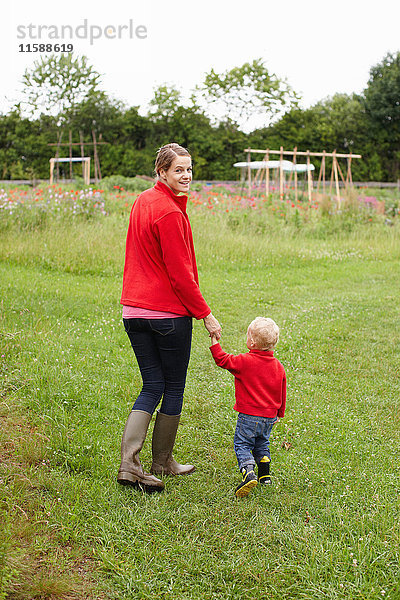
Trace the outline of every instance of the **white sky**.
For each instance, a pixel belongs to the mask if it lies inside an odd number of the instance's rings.
[[[87,55],[97,71],[103,74],[102,87],[111,95],[132,106],[141,106],[143,115],[155,87],[163,83],[174,84],[185,93],[202,81],[204,74],[212,68],[219,72],[261,57],[270,71],[283,78],[303,97],[302,105],[306,107],[336,92],[361,92],[367,83],[371,66],[380,62],[386,53],[400,51],[400,0],[381,0],[375,3],[368,0],[251,0],[204,0],[168,3],[164,0],[119,0],[102,4],[97,0],[50,0],[16,0],[2,5],[2,19],[0,23],[1,79],[0,111],[6,112],[14,102],[21,99],[20,82],[23,72],[41,55],[18,51],[18,44],[41,41],[36,39],[17,39],[17,26],[40,25],[71,25],[74,29],[85,22],[101,27],[127,25],[132,18],[134,26],[143,25],[147,28],[147,39],[98,39],[92,45],[85,39],[73,39],[75,53]],[[63,41],[42,39],[54,43]]]

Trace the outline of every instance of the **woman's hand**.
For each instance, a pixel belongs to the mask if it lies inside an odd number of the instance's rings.
[[[210,337],[213,336],[218,340],[220,339],[222,329],[217,319],[211,313],[203,319],[205,327],[210,335]]]
[[[215,334],[213,333],[211,334],[210,335],[211,341],[211,345],[216,345],[218,342],[218,340]]]

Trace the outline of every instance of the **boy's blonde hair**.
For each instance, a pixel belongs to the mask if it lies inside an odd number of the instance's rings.
[[[266,350],[272,350],[276,345],[279,339],[279,327],[271,318],[257,317],[249,324],[251,338],[252,338],[256,345],[257,349]]]

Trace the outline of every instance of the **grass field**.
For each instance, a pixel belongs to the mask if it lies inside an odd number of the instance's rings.
[[[197,471],[187,478],[165,478],[166,492],[153,497],[116,485],[120,438],[125,421],[140,386],[140,376],[122,324],[119,302],[128,211],[124,197],[120,209],[107,210],[107,203],[89,215],[71,214],[65,219],[27,218],[14,224],[8,216],[0,237],[1,447],[0,490],[0,599],[28,600],[39,599],[291,600],[400,598],[399,539],[400,270],[400,229],[396,219],[388,227],[383,218],[350,214],[330,217],[304,215],[291,205],[274,217],[271,210],[244,206],[234,212],[194,203],[190,206],[202,291],[223,327],[223,347],[232,353],[245,352],[246,325],[257,315],[272,316],[282,328],[276,355],[287,368],[288,404],[285,418],[276,426],[271,439],[273,487],[254,490],[248,498],[239,501],[232,495],[239,478],[233,448],[233,377],[213,364],[203,323],[196,323],[184,408],[175,454],[178,460],[195,463]],[[143,466],[150,467],[150,443],[142,451]]]

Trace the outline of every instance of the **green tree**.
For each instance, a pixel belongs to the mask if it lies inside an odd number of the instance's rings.
[[[49,173],[49,160],[53,152],[48,143],[55,140],[56,131],[55,118],[44,116],[40,119],[34,120],[22,117],[19,108],[15,107],[9,114],[0,116],[0,179],[24,179],[47,178]]]
[[[367,126],[375,146],[375,151],[383,155],[384,167],[391,179],[400,178],[400,52],[393,54],[387,54],[384,59],[370,70],[370,77],[364,95],[365,109],[368,121]]]
[[[286,81],[269,72],[262,59],[256,59],[249,63],[244,63],[241,67],[236,67],[223,73],[216,73],[213,69],[207,74],[203,83],[197,90],[203,99],[215,115],[222,115],[216,120],[245,124],[254,116],[263,115],[267,123],[284,109],[288,109],[296,105],[298,97]]]
[[[342,152],[359,152],[359,145],[363,137],[365,122],[364,108],[361,99],[355,95],[338,94],[319,102],[307,109],[296,108],[289,111],[277,122],[264,131],[266,136],[274,139],[276,145],[282,145],[286,148],[296,146],[302,150],[309,149],[315,151],[320,151],[324,150],[331,151],[335,149]]]
[[[162,119],[168,119],[172,117],[180,106],[182,106],[182,99],[181,92],[174,86],[169,87],[165,84],[157,87],[154,91],[154,95],[149,104],[150,106],[149,115],[153,120]]]
[[[353,178],[362,180],[372,177],[379,179],[381,175],[375,156],[372,158],[365,112],[362,97],[355,94],[336,94],[332,97],[329,97],[306,109],[293,109],[285,114],[281,119],[268,128],[254,132],[250,136],[250,145],[254,147],[277,149],[282,146],[286,149],[291,149],[295,147],[302,151],[308,150],[319,152],[324,150],[331,152],[336,149],[339,153],[347,153],[362,154],[363,158],[352,162]],[[313,162],[318,170],[320,164],[320,159],[313,158]]]
[[[131,107],[121,111],[116,118],[104,127],[104,137],[106,141],[110,142],[107,146],[102,146],[101,153],[102,174],[107,175],[119,174],[130,177],[138,174],[151,176],[154,164],[154,148],[151,149],[147,147],[152,131],[152,124],[148,118],[140,115],[139,116],[138,107]]]
[[[68,110],[99,91],[99,82],[100,76],[88,62],[87,56],[75,57],[71,54],[62,54],[58,55],[52,54],[35,61],[32,69],[26,69],[22,80],[25,99],[23,105],[31,115],[47,114],[52,115],[63,115]]]
[[[88,95],[85,99],[78,104],[75,104],[63,114],[65,122],[67,122],[76,130],[88,132],[92,130],[98,131],[104,134],[111,129],[116,133],[117,124],[123,112],[123,106],[121,102],[110,99],[106,93],[102,91],[98,91]]]

